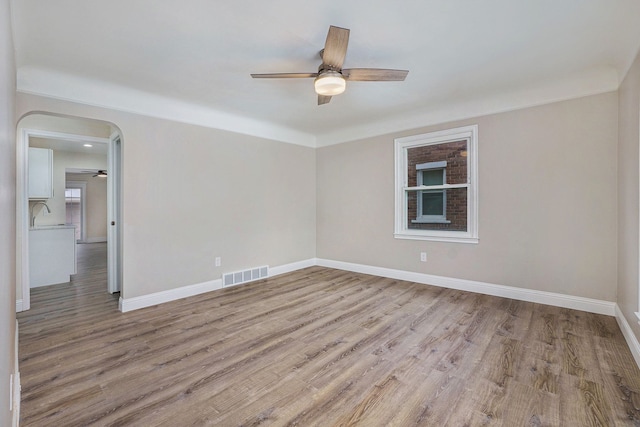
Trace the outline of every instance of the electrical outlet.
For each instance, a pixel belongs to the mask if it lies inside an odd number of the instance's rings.
[[[221,265],[221,257],[215,257],[215,265],[216,267],[220,267]]]
[[[425,252],[421,252],[420,255],[420,261],[423,262],[427,262],[427,253]]]

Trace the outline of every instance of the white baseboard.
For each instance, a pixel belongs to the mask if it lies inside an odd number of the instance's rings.
[[[616,303],[611,302],[550,292],[500,285],[483,282],[439,276],[372,266],[322,259],[317,259],[317,265],[327,267],[407,281],[466,291],[549,305],[614,316]]]
[[[316,265],[361,273],[466,291],[567,308],[612,316],[616,316],[616,303],[612,302],[543,291],[494,284],[483,282],[439,276],[373,266],[323,259],[313,258],[270,268],[269,277],[280,275]],[[127,299],[120,298],[119,305],[121,311],[126,312],[204,293],[223,288],[221,279],[211,281]]]
[[[22,312],[23,310],[23,300],[21,299],[17,299],[16,302],[16,312]]]
[[[156,305],[184,298],[197,295],[215,290],[222,289],[222,280],[218,279],[202,283],[182,287],[136,297],[124,299],[120,296],[119,303],[119,308],[121,312],[126,312]]]
[[[121,312],[126,312],[151,306],[216,290],[222,289],[222,279],[218,279],[206,282],[155,293],[131,298],[124,299],[120,296],[119,303],[119,308]],[[309,259],[270,268],[268,277],[271,277],[291,272],[316,265],[316,259]]]
[[[291,272],[310,267],[317,265],[317,259],[314,258],[305,260],[284,265],[280,266],[272,267],[269,268],[269,273],[268,277],[271,277]]]
[[[615,310],[615,316],[618,324],[621,330],[631,352],[637,364],[640,368],[640,344],[627,320],[618,305],[616,303]]]

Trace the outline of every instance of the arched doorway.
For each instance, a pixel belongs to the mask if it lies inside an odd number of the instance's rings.
[[[65,187],[59,183],[60,168],[64,166],[66,171],[76,169],[81,173],[101,170],[106,172],[106,217],[104,221],[105,239],[107,243],[107,290],[111,293],[122,291],[122,238],[121,234],[122,188],[121,170],[123,137],[119,128],[113,123],[98,120],[34,112],[23,116],[19,122],[17,131],[16,198],[17,211],[16,218],[17,281],[16,298],[16,312],[30,309],[31,276],[30,271],[30,232],[37,228],[34,220],[42,211],[42,215],[52,212],[47,202],[57,205],[55,219],[41,217],[40,221],[53,228],[58,225],[67,225],[67,218],[61,216],[61,211],[65,211]],[[59,156],[68,160],[64,165],[56,164],[58,183],[52,179],[51,194],[29,198],[29,153],[35,148],[52,152],[59,150]],[[104,160],[96,161],[97,154],[88,162],[88,151],[78,154],[84,150],[93,150],[104,155]],[[85,163],[71,162],[70,158],[76,159],[84,156]],[[62,152],[75,154],[61,156]],[[53,160],[51,174],[53,179]]]

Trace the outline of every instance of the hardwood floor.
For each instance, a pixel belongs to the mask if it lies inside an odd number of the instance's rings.
[[[234,426],[283,425],[298,426],[466,426],[489,425],[512,426],[599,426],[640,425],[640,373],[617,325],[612,317],[317,267],[124,314],[117,311],[117,297],[106,293],[105,244],[81,245],[78,274],[71,283],[36,289],[32,293],[32,310],[20,314],[20,368],[22,380],[21,426],[188,426],[195,425]]]

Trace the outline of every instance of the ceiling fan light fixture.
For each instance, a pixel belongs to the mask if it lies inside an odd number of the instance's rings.
[[[314,84],[315,90],[318,95],[329,96],[333,96],[338,95],[344,92],[346,87],[346,81],[343,75],[336,71],[324,71],[315,79]]]
[[[107,177],[107,172],[102,170],[99,170],[97,174],[93,176],[101,177],[103,178]]]

